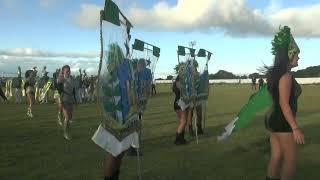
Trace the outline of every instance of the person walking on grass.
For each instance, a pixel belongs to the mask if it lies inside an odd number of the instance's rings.
[[[26,81],[24,85],[25,93],[26,91],[26,96],[28,101],[28,105],[27,116],[31,118],[33,118],[32,107],[34,105],[35,101],[35,93],[36,75],[37,73],[36,68],[34,68],[31,70],[26,71],[25,75],[26,79]]]
[[[172,87],[172,91],[173,91],[175,95],[174,104],[174,110],[176,113],[179,120],[179,124],[176,133],[176,138],[173,144],[180,145],[186,144],[186,141],[184,137],[185,131],[185,129],[187,125],[187,116],[188,108],[184,110],[182,110],[180,106],[179,107],[178,102],[180,98],[180,79],[179,75],[178,75],[175,80]]]
[[[64,116],[65,117],[63,125],[64,129],[64,138],[68,140],[71,140],[70,131],[70,124],[73,117],[73,112],[74,106],[76,103],[76,98],[75,93],[74,82],[73,77],[69,74],[71,74],[70,68],[68,65],[64,65],[66,66],[63,66],[59,74],[58,81],[58,86],[60,90],[59,90],[61,94],[60,100],[61,98],[61,105]]]

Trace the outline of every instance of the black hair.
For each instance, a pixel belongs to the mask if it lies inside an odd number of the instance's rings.
[[[269,66],[265,66],[265,71],[266,73],[268,90],[274,100],[278,99],[279,93],[279,81],[282,76],[286,73],[289,72],[289,65],[290,63],[288,55],[288,47],[283,47],[285,48],[279,48],[276,53],[273,66],[267,67]]]

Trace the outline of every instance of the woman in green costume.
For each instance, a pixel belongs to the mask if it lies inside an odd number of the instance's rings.
[[[271,156],[268,166],[266,180],[290,180],[294,178],[297,158],[297,144],[304,144],[304,136],[297,123],[296,115],[297,111],[297,100],[301,92],[301,88],[291,73],[291,69],[298,66],[299,55],[300,51],[290,31],[290,27],[284,26],[280,30],[275,36],[272,42],[272,52],[275,56],[274,65],[267,68],[267,82],[268,90],[271,95],[273,100],[273,104],[270,112],[267,116],[265,122],[267,128],[270,132]]]

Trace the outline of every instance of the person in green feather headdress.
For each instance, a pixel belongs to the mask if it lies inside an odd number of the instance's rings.
[[[297,102],[298,98],[301,93],[301,88],[300,86],[291,73],[291,69],[298,66],[298,63],[300,50],[295,41],[291,33],[291,29],[287,26],[280,27],[279,31],[275,36],[272,42],[272,53],[275,57],[273,67],[266,67],[267,83],[268,91],[272,97],[273,103],[272,107],[265,120],[266,127],[270,132],[271,156],[268,166],[267,173],[267,180],[290,180],[294,178],[297,155],[297,144],[304,144],[304,136],[298,125],[296,117],[297,110]]]

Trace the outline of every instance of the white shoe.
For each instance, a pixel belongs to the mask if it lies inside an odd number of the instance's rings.
[[[63,126],[62,119],[61,115],[62,116],[59,112],[58,114],[58,124],[62,126]]]
[[[64,137],[66,140],[71,140],[71,137],[67,134],[65,132]]]
[[[58,124],[61,126],[63,126],[63,123],[59,120],[58,119]]]

